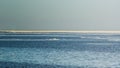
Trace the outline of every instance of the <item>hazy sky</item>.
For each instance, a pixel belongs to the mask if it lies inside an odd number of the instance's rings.
[[[120,30],[120,0],[0,0],[0,29],[10,29],[14,30],[19,29],[28,30],[26,29],[32,30],[38,29],[36,30]]]

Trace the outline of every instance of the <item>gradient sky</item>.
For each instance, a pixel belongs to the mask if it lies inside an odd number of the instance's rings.
[[[2,29],[21,30],[120,30],[120,0],[0,0],[0,27],[1,31]]]

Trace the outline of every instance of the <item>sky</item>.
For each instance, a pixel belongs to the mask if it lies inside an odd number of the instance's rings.
[[[0,0],[0,30],[120,30],[120,0]]]

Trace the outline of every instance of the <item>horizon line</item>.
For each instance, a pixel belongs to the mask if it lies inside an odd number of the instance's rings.
[[[0,30],[0,32],[75,32],[88,33],[120,33],[120,31],[116,30],[118,31],[113,30],[115,31],[111,30]]]

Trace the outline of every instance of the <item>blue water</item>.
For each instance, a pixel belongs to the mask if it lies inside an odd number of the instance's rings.
[[[84,68],[89,68],[93,67],[102,68],[110,67],[114,68],[116,67],[120,67],[120,34],[104,33],[64,33],[57,33],[53,32],[55,33],[0,33],[0,66],[1,66],[8,62],[8,63],[17,64],[19,63],[24,65],[24,63],[30,64],[47,65],[51,68],[56,68],[60,67],[61,68],[71,68],[69,67],[75,68],[79,67]],[[10,64],[8,64],[8,68]],[[34,65],[33,68],[35,68]],[[43,68],[45,68],[44,66]]]

